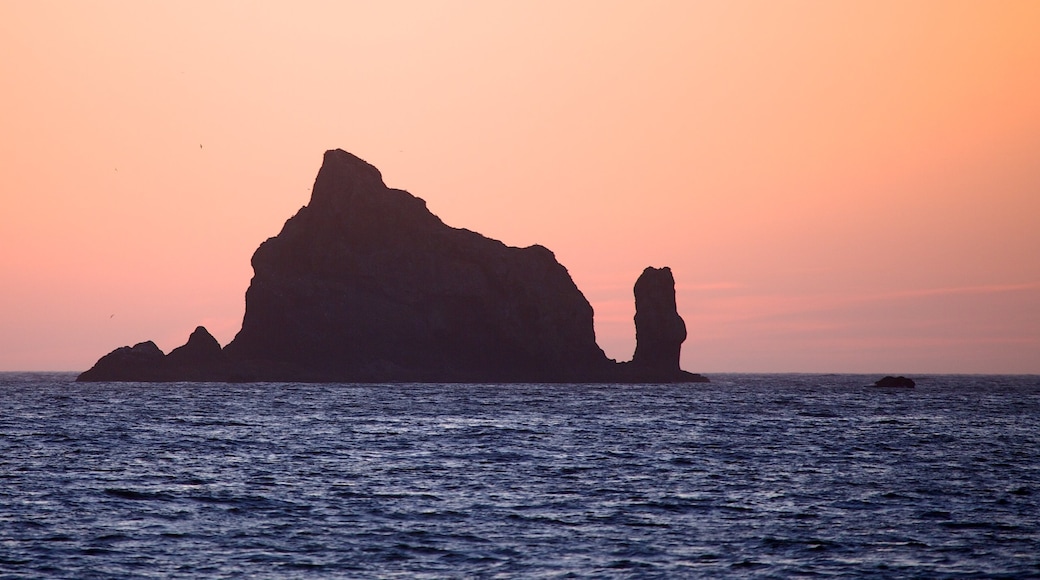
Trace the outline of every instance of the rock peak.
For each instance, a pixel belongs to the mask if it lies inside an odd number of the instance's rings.
[[[333,204],[338,196],[352,198],[359,195],[363,195],[386,188],[379,170],[374,166],[356,156],[341,149],[327,150],[315,181],[309,205],[321,207]]]
[[[199,365],[211,363],[221,355],[221,348],[218,342],[204,326],[198,326],[189,337],[187,343],[171,351],[166,357],[168,366],[187,365]]]
[[[322,169],[327,169],[331,171],[336,171],[348,174],[359,174],[372,175],[382,181],[381,172],[373,165],[353,154],[341,149],[333,149],[325,152],[323,158]]]

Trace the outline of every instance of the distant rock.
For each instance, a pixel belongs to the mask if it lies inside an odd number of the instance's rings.
[[[901,376],[885,376],[885,377],[875,382],[873,386],[887,388],[915,388],[915,382],[911,379]]]
[[[638,345],[633,363],[616,363],[606,357],[595,341],[592,307],[550,250],[538,245],[517,249],[465,229],[450,228],[427,209],[424,201],[404,191],[386,187],[377,168],[342,150],[327,151],[308,205],[287,221],[280,233],[261,244],[252,258],[254,276],[248,289],[242,329],[224,349],[200,326],[185,344],[164,357],[156,346],[144,363],[120,348],[104,357],[78,380],[178,380],[363,382],[681,382],[707,380],[678,369],[679,350],[687,331],[675,308],[674,283],[670,269],[647,269],[636,285]]]

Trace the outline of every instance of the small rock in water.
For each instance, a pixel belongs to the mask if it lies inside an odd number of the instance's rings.
[[[873,386],[888,388],[915,388],[915,383],[912,379],[902,376],[885,376],[885,377],[875,382]]]

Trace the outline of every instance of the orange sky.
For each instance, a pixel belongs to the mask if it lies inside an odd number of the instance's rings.
[[[0,2],[0,370],[82,370],[115,347],[150,339],[169,352],[201,322],[225,345],[240,327],[252,251],[305,202],[325,149],[344,148],[379,167],[388,185],[409,190],[450,225],[472,229],[514,245],[544,244],[556,253],[595,308],[598,340],[611,357],[628,361],[634,346],[632,284],[645,265],[671,265],[678,283],[678,305],[690,331],[681,362],[690,371],[942,372],[1040,373],[1040,32],[1040,1],[541,2]]]

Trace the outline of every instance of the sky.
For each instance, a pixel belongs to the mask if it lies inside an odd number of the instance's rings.
[[[252,252],[306,202],[325,149],[343,148],[379,167],[387,184],[420,196],[443,221],[520,247],[540,243],[553,251],[594,307],[597,340],[611,358],[630,360],[634,347],[632,284],[645,266],[670,266],[677,281],[677,304],[689,331],[680,362],[692,372],[1040,373],[1040,2],[914,1],[476,1],[472,2],[56,1],[1,0],[0,16],[0,370],[84,370],[112,349],[151,339],[168,353],[202,323],[225,345],[241,326]]]

